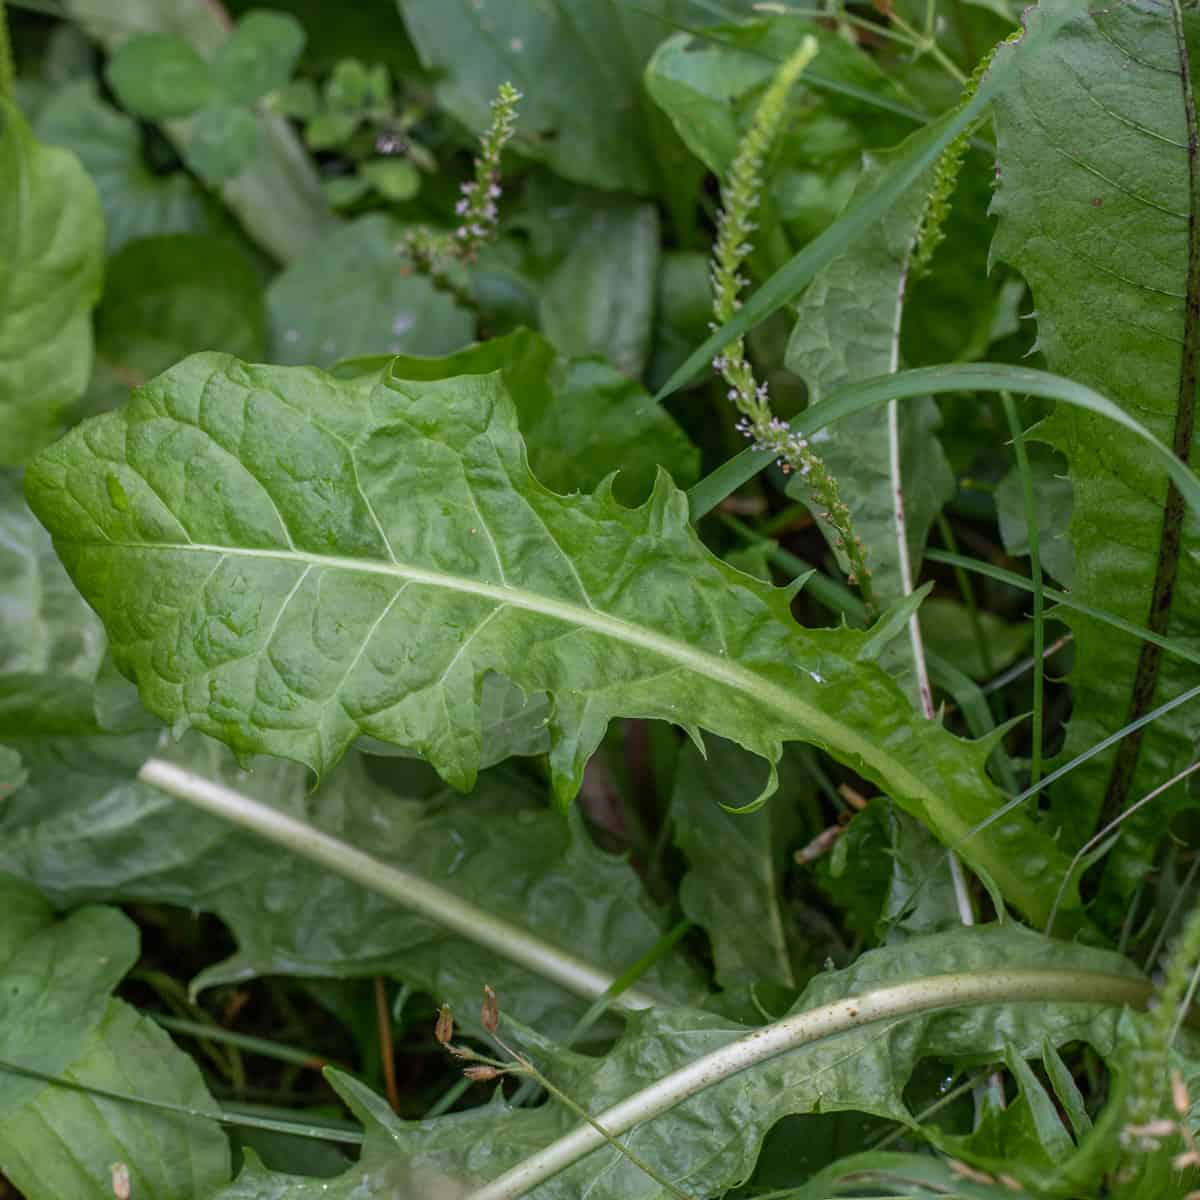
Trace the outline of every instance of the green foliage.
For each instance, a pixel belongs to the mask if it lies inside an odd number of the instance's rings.
[[[35,128],[40,140],[72,150],[85,166],[99,194],[104,214],[108,254],[114,253],[133,240],[163,234],[214,232],[227,224],[220,210],[206,197],[201,187],[182,170],[155,173],[145,161],[136,122],[102,101],[93,79],[75,81],[56,93],[40,111]]]
[[[80,590],[106,621],[117,663],[137,680],[144,705],[165,721],[220,736],[239,751],[284,754],[323,774],[360,733],[414,748],[460,789],[473,786],[481,755],[476,688],[487,670],[552,697],[550,767],[559,801],[570,801],[610,719],[617,716],[653,717],[727,736],[768,760],[770,795],[782,741],[810,740],[873,779],[950,841],[993,813],[999,799],[983,768],[987,748],[960,742],[932,723],[914,728],[904,697],[876,665],[869,637],[846,630],[817,632],[793,624],[784,594],[728,568],[705,551],[686,521],[686,500],[663,475],[642,507],[625,510],[606,488],[567,499],[544,490],[529,473],[511,402],[495,374],[426,382],[404,379],[402,364],[341,382],[310,369],[252,368],[220,355],[197,355],[139,391],[128,407],[79,428],[38,459],[27,476],[27,493]],[[1044,916],[1062,858],[1025,820],[1015,816],[965,849],[1034,920]],[[184,602],[146,604],[165,588]],[[1022,847],[1018,860],[999,847]]]
[[[1019,64],[1016,85],[998,101],[999,184],[994,207],[1000,218],[994,252],[1020,269],[1030,283],[1038,316],[1038,344],[1051,368],[1095,386],[1169,445],[1189,442],[1195,381],[1191,296],[1196,290],[1187,222],[1197,203],[1184,149],[1189,136],[1179,70],[1183,32],[1167,10],[1155,17],[1140,8],[1090,15],[1064,2],[1045,9],[1068,17],[1063,31]],[[1072,492],[1073,596],[1161,633],[1187,638],[1197,635],[1195,522],[1169,494],[1162,466],[1103,421],[1059,407],[1036,432],[1067,457]],[[1065,756],[1073,755],[1194,683],[1194,671],[1074,612],[1068,619],[1075,641],[1074,701]],[[1192,760],[1198,730],[1196,711],[1187,706],[1079,770],[1056,795],[1055,812],[1068,840],[1079,841],[1102,813],[1106,821]],[[1106,873],[1106,917],[1118,922],[1167,818],[1186,798],[1182,790],[1164,798],[1128,823]],[[1068,147],[1044,125],[1048,110],[1071,133]]]
[[[207,969],[192,985],[202,989],[266,974],[353,978],[384,973],[469,1014],[485,978],[505,996],[506,1010],[553,1036],[566,1035],[587,1006],[559,987],[326,870],[172,800],[136,779],[136,771],[156,747],[156,733],[119,738],[18,740],[30,778],[3,807],[0,868],[29,879],[60,905],[72,906],[93,901],[150,901],[217,913],[237,938],[236,955]],[[395,866],[444,887],[566,949],[585,938],[592,961],[618,974],[652,948],[662,931],[662,915],[643,896],[630,866],[591,844],[578,817],[567,823],[536,801],[521,775],[503,771],[486,775],[468,800],[453,794],[420,764],[397,764],[391,789],[372,781],[361,758],[351,754],[315,793],[306,793],[303,770],[277,760],[262,760],[248,776],[218,744],[193,734],[169,753],[172,760],[234,785]],[[676,958],[649,972],[642,985],[679,1003],[699,997],[704,986],[687,965]]]
[[[468,313],[413,270],[403,243],[403,229],[382,214],[370,214],[345,225],[307,248],[301,257],[273,280],[266,293],[271,361],[328,366],[342,359],[376,352],[443,354],[464,346],[472,340],[473,324]]]
[[[420,0],[399,0],[400,11],[425,67],[440,74],[436,93],[441,106],[470,129],[487,127],[488,104],[500,85],[509,80],[528,98],[513,148],[546,164],[572,181],[643,194],[655,191],[681,163],[679,149],[665,121],[642,91],[641,72],[654,47],[675,21],[705,20],[705,5],[695,0],[652,0],[640,6],[597,4],[590,0],[568,0],[552,9],[531,0],[492,5],[431,5]],[[623,99],[614,105],[614,93]]]
[[[1188,462],[1200,353],[1200,179],[1194,70],[1200,24],[1177,0],[1108,7],[1049,0],[1021,15],[1005,0],[789,8],[740,0],[363,0],[343,10],[314,0],[135,0],[113,7],[68,0],[59,16],[0,5],[0,156],[0,732],[0,1193],[44,1197],[734,1200],[952,1194],[974,1200],[1183,1200],[1200,1185],[1196,961],[1196,530],[1200,485]]]
[[[103,227],[97,194],[78,159],[67,151],[38,144],[21,115],[9,101],[0,97],[0,173],[7,182],[0,196],[0,255],[4,262],[3,290],[0,302],[0,465],[21,465],[57,434],[86,385],[92,354],[90,311],[100,295],[103,250]]]
[[[6,875],[0,877],[0,1063],[0,1168],[28,1200],[81,1200],[112,1191],[112,1164],[125,1162],[139,1195],[170,1200],[211,1194],[230,1177],[229,1148],[222,1131],[209,1119],[140,1107],[46,1083],[44,1076],[56,1077],[72,1085],[137,1096],[210,1114],[215,1108],[195,1064],[152,1022],[109,994],[137,957],[137,931],[130,921],[114,908],[84,907],[62,919],[32,886]],[[37,1074],[24,1076],[7,1069],[11,1065]],[[65,1134],[72,1152],[61,1152]]]

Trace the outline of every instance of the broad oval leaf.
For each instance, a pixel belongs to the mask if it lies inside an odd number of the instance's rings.
[[[7,100],[0,99],[0,175],[5,181],[0,198],[0,416],[0,464],[21,465],[56,434],[67,410],[82,396],[91,366],[92,350],[90,311],[99,297],[103,262],[104,234],[99,198],[86,170],[71,152],[38,144],[20,112]]]
[[[790,616],[788,594],[732,569],[707,551],[688,522],[687,498],[663,475],[640,508],[621,507],[606,483],[590,495],[558,496],[531,475],[511,402],[497,373],[415,382],[389,368],[339,380],[314,369],[248,366],[222,354],[195,355],[136,392],[126,408],[88,421],[38,458],[27,473],[27,495],[74,580],[106,625],[117,662],[138,684],[145,707],[178,727],[195,726],[244,753],[263,752],[297,759],[322,775],[361,733],[417,749],[457,788],[471,787],[480,761],[479,689],[488,670],[551,698],[550,767],[561,802],[576,794],[585,764],[614,716],[655,718],[729,737],[774,765],[786,740],[817,744],[887,791],[947,841],[958,841],[1001,803],[983,768],[989,746],[963,742],[915,716],[897,685],[867,657],[869,632],[801,629]],[[963,848],[1029,916],[1044,919],[1065,859],[1024,817],[1010,815]]]

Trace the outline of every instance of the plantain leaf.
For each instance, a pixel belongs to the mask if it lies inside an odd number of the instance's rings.
[[[546,807],[539,788],[511,769],[489,772],[469,798],[455,796],[425,764],[389,763],[399,794],[373,780],[360,756],[351,753],[316,792],[308,793],[302,767],[264,758],[247,774],[220,743],[194,735],[167,749],[151,734],[87,739],[29,739],[15,742],[26,762],[29,781],[0,807],[0,868],[30,880],[59,905],[138,900],[216,913],[238,941],[235,956],[206,970],[192,985],[199,988],[266,975],[357,978],[385,973],[466,1013],[475,1009],[483,981],[503,992],[510,1012],[554,1037],[566,1036],[588,1005],[555,984],[291,852],[248,835],[135,779],[140,765],[155,751],[208,777],[225,782],[389,863],[452,892],[566,950],[585,946],[590,963],[617,976],[653,947],[663,932],[664,914],[651,905],[629,863],[594,847],[577,812],[566,820]],[[641,980],[651,992],[681,1003],[703,995],[703,983],[681,956],[660,961]]]
[[[0,465],[21,465],[56,434],[67,413],[83,394],[91,367],[92,349],[90,311],[99,297],[103,259],[103,220],[96,190],[79,160],[68,151],[38,144],[23,117],[11,102],[0,98],[0,174],[6,182],[0,197],[0,343]]]
[[[421,382],[402,378],[402,364],[343,381],[309,368],[249,367],[221,354],[195,355],[136,392],[124,410],[91,419],[39,457],[26,475],[27,494],[71,576],[104,621],[116,661],[137,683],[146,708],[180,728],[190,725],[225,740],[240,754],[263,752],[294,758],[323,775],[361,733],[416,749],[459,789],[472,786],[480,762],[479,685],[489,670],[552,699],[550,768],[560,802],[577,793],[585,764],[613,716],[651,717],[723,735],[768,760],[767,795],[784,740],[817,744],[884,789],[945,840],[956,841],[998,807],[1001,797],[985,776],[986,745],[962,742],[934,723],[917,720],[894,681],[863,655],[871,632],[803,629],[790,616],[788,594],[739,573],[707,552],[688,523],[687,499],[662,474],[644,505],[626,510],[603,485],[592,495],[562,497],[544,490],[529,472],[512,405],[497,374]],[[971,839],[964,850],[1031,918],[1044,920],[1065,864],[1062,853],[1019,814]]]
[[[1141,3],[1093,12],[1074,0],[1049,0],[1027,18],[1035,53],[1015,56],[1015,84],[997,99],[999,182],[994,208],[1000,219],[993,252],[1021,270],[1031,287],[1038,318],[1038,343],[1051,369],[1099,389],[1185,460],[1190,449],[1200,298],[1200,247],[1188,237],[1200,200],[1189,183],[1185,97],[1192,67],[1181,48],[1194,32],[1194,15],[1181,16],[1177,6]],[[1074,500],[1071,529],[1075,560],[1072,598],[1183,641],[1200,636],[1200,562],[1196,523],[1145,444],[1090,414],[1060,405],[1037,433],[1067,457]],[[1194,669],[1076,612],[1064,613],[1075,635],[1074,706],[1064,756],[1069,758],[1195,683]],[[1055,791],[1054,815],[1072,845],[1191,761],[1200,731],[1200,711],[1185,705],[1069,776]],[[1181,789],[1144,808],[1127,824],[1106,869],[1101,907],[1117,923],[1171,812],[1186,800]],[[1036,35],[1047,24],[1063,26],[1047,39]]]
[[[1107,1060],[1121,1048],[1122,1011],[1088,1002],[994,1003],[882,1022],[797,1048],[703,1089],[656,1119],[638,1124],[631,1143],[637,1154],[691,1196],[719,1196],[751,1174],[764,1135],[781,1117],[798,1113],[860,1111],[916,1126],[902,1096],[915,1067],[925,1057],[961,1067],[1002,1060],[1008,1052],[1024,1059],[1040,1057],[1045,1038],[1058,1045],[1081,1039]],[[402,1122],[360,1085],[335,1074],[334,1082],[368,1128],[363,1163],[335,1181],[286,1180],[252,1168],[221,1195],[221,1200],[260,1200],[280,1194],[304,1200],[321,1195],[368,1197],[387,1195],[403,1200],[462,1196],[577,1125],[578,1117],[558,1104],[511,1110],[498,1094],[490,1105],[434,1121]],[[887,985],[949,972],[1047,967],[1133,974],[1128,962],[1114,954],[1053,942],[1008,924],[938,934],[865,953],[852,968],[815,977],[791,1011],[798,1012]],[[685,1009],[662,1008],[633,1015],[624,1036],[602,1060],[567,1052],[509,1021],[504,1030],[568,1096],[583,1099],[593,1114],[701,1056],[751,1032],[722,1016]],[[669,1193],[616,1150],[605,1145],[528,1192],[539,1200],[667,1200]]]
[[[26,882],[0,873],[0,1062],[74,1083],[210,1112],[216,1109],[196,1066],[155,1024],[109,994],[137,957],[137,930],[130,921],[115,909],[83,908],[60,920],[45,899]],[[81,1093],[0,1068],[0,1170],[27,1200],[87,1200],[112,1193],[112,1163],[126,1163],[135,1194],[160,1200],[189,1200],[221,1187],[230,1175],[229,1148],[222,1131],[212,1121]]]

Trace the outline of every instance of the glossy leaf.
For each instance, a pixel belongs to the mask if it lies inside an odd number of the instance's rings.
[[[522,329],[441,359],[406,358],[396,367],[406,378],[432,380],[500,371],[514,405],[532,469],[538,480],[555,492],[591,491],[617,471],[613,492],[623,504],[639,503],[651,492],[658,470],[663,467],[680,486],[697,477],[698,453],[663,407],[656,404],[639,385],[608,364],[595,359],[571,359],[557,354],[542,336]],[[371,360],[375,369],[385,364]]]
[[[418,749],[453,785],[470,788],[481,758],[477,687],[488,670],[552,699],[550,770],[561,802],[577,792],[585,764],[614,716],[654,717],[726,736],[766,759],[772,774],[784,740],[820,745],[886,790],[947,841],[956,841],[1001,801],[984,770],[987,746],[966,743],[915,717],[893,680],[863,656],[871,635],[845,629],[813,632],[793,623],[786,594],[738,573],[709,554],[689,526],[686,499],[663,475],[642,507],[626,510],[602,487],[591,495],[560,497],[543,489],[529,473],[511,402],[496,374],[423,382],[404,379],[401,366],[341,381],[311,369],[249,367],[222,355],[196,355],[140,390],[122,411],[92,419],[37,459],[27,475],[26,492],[77,585],[105,622],[117,663],[137,681],[145,707],[178,727],[193,726],[227,740],[239,753],[264,752],[295,758],[323,774],[361,733]],[[1060,851],[1015,814],[963,847],[1025,913],[1043,919],[1064,864]]]
[[[355,978],[385,973],[469,1014],[485,981],[505,995],[506,1010],[553,1036],[565,1036],[587,1007],[578,997],[386,899],[136,781],[136,771],[157,746],[155,734],[126,738],[20,742],[30,781],[0,808],[0,868],[30,879],[59,904],[139,900],[215,912],[238,940],[235,956],[206,970],[194,986],[203,987],[265,975]],[[351,754],[314,794],[301,767],[263,759],[247,774],[218,743],[192,735],[163,754],[212,778],[222,780],[423,879],[428,879],[567,950],[586,945],[589,961],[618,975],[655,945],[665,917],[648,902],[629,864],[594,847],[576,814],[567,821],[546,807],[538,789],[513,772],[492,772],[467,799],[451,793],[425,765],[396,763],[392,775],[399,793],[373,781],[360,757]],[[674,955],[646,974],[640,985],[677,1002],[699,999],[704,985],[681,958]]]
[[[1180,51],[1186,31],[1176,29],[1171,7],[1137,6],[1093,13],[1067,0],[1049,0],[1030,18],[1031,31],[1066,18],[1061,32],[1042,43],[1041,52],[1017,60],[1016,85],[997,102],[999,182],[994,208],[1000,218],[993,252],[1021,270],[1032,288],[1040,347],[1050,368],[1099,389],[1168,446],[1177,445],[1195,402],[1196,307],[1200,282],[1188,230],[1200,202],[1189,186],[1185,110]],[[1140,442],[1111,424],[1060,406],[1037,432],[1066,456],[1073,493],[1074,599],[1186,641],[1200,635],[1195,515],[1168,501],[1164,465]],[[1073,612],[1067,617],[1075,637],[1074,704],[1064,755],[1069,758],[1195,682],[1194,670]],[[1054,814],[1073,843],[1191,761],[1200,728],[1196,712],[1186,706],[1072,775],[1056,792]],[[1127,822],[1106,871],[1106,917],[1118,923],[1170,813],[1186,795],[1180,789]]]
[[[572,232],[572,244],[563,261],[545,282],[539,312],[542,331],[561,351],[573,357],[602,356],[631,379],[641,375],[649,350],[659,258],[659,224],[654,206],[628,203],[591,206]]]
[[[1020,1057],[1040,1057],[1044,1037],[1058,1045],[1083,1039],[1107,1059],[1118,1049],[1121,1011],[1075,1002],[996,1004],[919,1015],[863,1028],[785,1053],[702,1090],[657,1119],[639,1124],[634,1144],[637,1153],[690,1195],[720,1195],[749,1176],[764,1135],[783,1115],[857,1110],[912,1124],[902,1092],[922,1057],[963,1065],[1004,1058],[1008,1044]],[[454,1198],[487,1180],[578,1124],[575,1115],[557,1104],[513,1111],[497,1096],[490,1105],[434,1122],[400,1122],[379,1099],[342,1077],[337,1084],[369,1128],[364,1163],[336,1181],[290,1182],[283,1194],[305,1200],[323,1185],[333,1195],[373,1196],[372,1181],[387,1181],[402,1200],[441,1194]],[[589,1110],[598,1114],[617,1100],[750,1031],[720,1016],[683,1009],[659,1009],[632,1017],[626,1033],[602,1060],[571,1054],[510,1023],[505,1031],[567,1095],[587,1098]],[[852,968],[815,977],[792,1010],[796,1012],[905,980],[957,971],[1051,966],[1130,972],[1120,956],[1044,940],[1017,928],[993,926],[929,936],[864,954]],[[667,1200],[669,1193],[611,1147],[603,1147],[533,1190],[539,1200]],[[279,1194],[284,1182],[252,1169],[223,1194],[223,1200],[242,1200]]]
[[[0,471],[0,737],[82,734],[144,727],[153,721],[140,710],[133,687],[119,675],[105,657],[106,641],[102,626],[72,584],[52,548],[49,538],[25,505],[14,473]]]
[[[380,213],[357,219],[306,248],[304,255],[273,280],[267,292],[270,355],[273,361],[289,364],[310,363],[327,367],[340,360],[368,354],[400,353],[445,354],[466,345],[473,339],[473,322],[469,314],[412,269],[403,247],[404,228]]]
[[[138,956],[137,934],[132,922],[114,908],[83,908],[61,919],[35,888],[10,876],[0,876],[0,1061],[75,1083],[211,1112],[215,1107],[195,1064],[152,1022],[109,994]],[[112,1163],[125,1162],[138,1195],[173,1200],[209,1194],[229,1179],[229,1149],[223,1133],[214,1122],[84,1094],[0,1069],[0,1169],[27,1200],[85,1200],[112,1192]],[[62,1153],[64,1135],[72,1152]]]
[[[97,193],[79,160],[71,152],[38,144],[21,114],[9,101],[0,99],[0,174],[6,182],[0,193],[0,260],[4,265],[0,281],[0,465],[20,465],[54,436],[86,385],[93,355],[90,312],[99,297],[103,259],[103,222]]]

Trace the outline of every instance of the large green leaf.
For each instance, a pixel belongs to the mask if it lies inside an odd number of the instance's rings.
[[[679,148],[666,122],[642,92],[641,72],[654,47],[682,21],[703,21],[706,15],[702,0],[652,0],[636,5],[600,0],[560,0],[552,6],[533,0],[507,0],[502,4],[431,4],[424,0],[397,0],[408,30],[425,66],[441,73],[436,94],[441,105],[469,129],[485,129],[490,122],[489,104],[501,83],[511,82],[524,94],[513,149],[541,160],[566,178],[600,187],[650,193],[663,185],[679,158]]]
[[[0,198],[0,439],[0,464],[22,464],[53,437],[86,386],[92,359],[90,311],[99,297],[103,262],[103,220],[96,189],[76,156],[65,150],[43,146],[34,139],[23,116],[10,101],[0,99],[0,175],[5,181]]]
[[[216,206],[191,177],[181,170],[155,174],[143,158],[140,135],[135,121],[100,99],[95,82],[89,79],[76,82],[58,91],[39,114],[36,124],[37,137],[50,144],[66,147],[77,154],[95,183],[103,208],[109,254],[138,238],[163,234],[215,232],[228,224]]]
[[[565,257],[544,284],[539,307],[539,322],[547,337],[563,352],[575,357],[601,355],[631,379],[640,376],[649,352],[659,260],[659,220],[652,205],[625,202],[591,205],[572,231],[572,243]]]
[[[750,1175],[766,1131],[787,1114],[854,1110],[914,1125],[902,1094],[918,1062],[929,1057],[959,1067],[1003,1060],[1006,1054],[1039,1059],[1045,1043],[1088,1042],[1104,1059],[1113,1056],[1121,1040],[1121,1010],[1083,1002],[1009,1002],[916,1015],[876,1023],[787,1052],[709,1086],[656,1119],[638,1124],[630,1142],[636,1153],[692,1196],[719,1196]],[[398,1122],[381,1101],[343,1077],[337,1083],[369,1130],[363,1163],[337,1181],[284,1180],[253,1168],[222,1194],[222,1200],[248,1200],[283,1195],[301,1200],[319,1195],[371,1197],[385,1193],[400,1200],[465,1194],[578,1124],[574,1114],[553,1102],[536,1109],[509,1109],[498,1096],[490,1105],[432,1122]],[[1049,941],[1010,925],[952,931],[865,953],[852,968],[815,977],[792,1011],[799,1012],[885,986],[949,972],[1047,967],[1134,974],[1120,956]],[[627,1032],[602,1060],[565,1052],[528,1030],[507,1030],[558,1087],[597,1114],[618,1100],[751,1031],[723,1017],[684,1009],[658,1009],[631,1017]],[[613,1148],[605,1146],[529,1192],[536,1200],[668,1200],[669,1193]],[[1011,1173],[1024,1177],[1022,1165],[1014,1162]]]
[[[1190,446],[1200,300],[1200,247],[1188,235],[1200,204],[1189,175],[1185,88],[1191,72],[1171,5],[1136,4],[1092,12],[1074,0],[1049,0],[1027,18],[1031,30],[1066,19],[1059,33],[1039,41],[1036,54],[1016,57],[1016,84],[996,101],[1000,181],[994,207],[1000,218],[993,252],[1020,268],[1032,287],[1040,348],[1050,368],[1099,389],[1185,458]],[[1074,599],[1183,640],[1200,636],[1200,564],[1195,517],[1171,494],[1162,464],[1112,424],[1060,405],[1038,431],[1067,457],[1073,494]],[[1077,613],[1065,614],[1075,635],[1074,704],[1065,755],[1071,757],[1195,682],[1195,669]],[[1055,792],[1055,814],[1072,842],[1087,836],[1101,815],[1108,819],[1192,760],[1200,725],[1197,709],[1185,706],[1072,774]],[[1185,794],[1181,790],[1142,811],[1126,827],[1106,874],[1112,917],[1118,922],[1168,815]]]
[[[354,221],[306,247],[302,255],[274,279],[267,292],[270,355],[273,361],[291,364],[312,363],[328,367],[339,360],[367,354],[400,353],[445,354],[472,341],[474,324],[469,314],[412,269],[404,248],[404,228],[382,214],[373,214]]]
[[[215,1108],[195,1064],[152,1022],[109,994],[137,957],[137,931],[131,922],[115,909],[85,908],[58,919],[48,901],[27,883],[0,874],[0,1061],[73,1083],[210,1112]],[[209,1120],[89,1095],[0,1068],[0,1170],[28,1200],[87,1200],[112,1193],[112,1163],[126,1163],[136,1195],[155,1200],[190,1200],[220,1187],[229,1178],[229,1147],[219,1127]]]
[[[697,476],[700,455],[667,412],[636,383],[608,364],[594,358],[573,359],[557,354],[541,335],[525,328],[506,335],[442,358],[403,358],[395,369],[407,379],[436,380],[499,371],[513,401],[533,472],[539,481],[555,492],[591,491],[615,471],[614,494],[625,504],[639,503],[650,493],[660,466],[683,487]],[[335,373],[346,376],[387,365],[382,358],[347,363]]]
[[[386,973],[469,1014],[485,981],[504,993],[509,1010],[553,1037],[567,1034],[587,1005],[563,989],[373,892],[136,781],[137,770],[156,747],[155,734],[130,737],[18,741],[30,778],[0,809],[0,868],[30,879],[58,904],[135,899],[215,912],[238,940],[234,957],[203,972],[197,987],[267,975],[353,978]],[[547,808],[538,787],[512,770],[488,773],[467,799],[452,793],[425,764],[391,764],[399,793],[375,783],[358,755],[351,754],[316,792],[309,792],[304,769],[279,760],[260,760],[248,774],[218,742],[192,735],[164,753],[208,778],[226,782],[421,879],[426,879],[617,976],[653,947],[662,934],[663,914],[650,904],[629,864],[593,846],[577,813],[566,819]],[[678,1003],[699,998],[704,985],[680,957],[672,957],[652,968],[639,984]]]
[[[415,748],[458,788],[473,785],[481,754],[478,685],[488,670],[552,699],[550,768],[560,801],[577,793],[585,763],[615,716],[657,718],[723,735],[766,759],[772,775],[784,741],[803,740],[821,746],[884,789],[949,842],[992,814],[1002,798],[985,776],[986,745],[966,743],[914,715],[899,688],[870,658],[877,650],[868,631],[802,629],[791,618],[788,595],[729,567],[704,549],[688,521],[687,498],[662,475],[643,506],[624,509],[603,486],[591,495],[559,497],[530,475],[511,403],[497,374],[423,382],[402,378],[402,365],[342,381],[312,369],[253,367],[211,353],[192,357],[138,391],[123,410],[87,421],[37,459],[26,475],[26,492],[75,582],[105,623],[118,665],[137,681],[146,708],[179,727],[191,725],[225,740],[240,753],[265,752],[297,759],[323,775],[360,733]],[[1060,850],[1014,814],[968,842],[964,853],[994,877],[1015,905],[1043,920],[1065,864]]]

